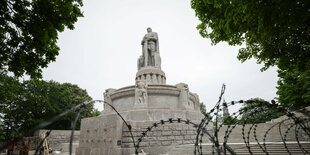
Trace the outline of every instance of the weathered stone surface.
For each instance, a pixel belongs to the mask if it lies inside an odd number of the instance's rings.
[[[161,59],[159,55],[159,46],[158,35],[156,32],[152,32],[152,30],[151,28],[147,28],[147,34],[144,35],[142,42],[141,40],[142,50],[142,54],[138,60],[138,70],[140,70],[140,68],[150,66],[158,68],[161,68]]]
[[[161,59],[159,53],[159,49],[158,34],[149,29],[142,41],[142,54],[138,60],[138,71],[135,80],[135,85],[125,87],[118,89],[107,89],[104,94],[104,98],[106,103],[105,108],[101,116],[83,119],[81,123],[81,132],[79,150],[80,152],[92,155],[101,155],[105,154],[126,155],[133,153],[133,144],[132,135],[136,143],[141,137],[140,147],[142,147],[152,154],[156,154],[165,153],[171,146],[183,144],[187,132],[196,130],[192,126],[176,121],[178,118],[184,120],[190,120],[194,122],[199,122],[203,117],[200,110],[198,95],[191,93],[188,88],[187,84],[182,83],[175,86],[171,85],[166,85],[166,75],[161,69]],[[112,105],[132,128],[132,134],[120,117],[107,104]],[[166,122],[163,125],[161,119]]]
[[[148,85],[147,90],[147,98],[146,100],[148,101],[147,108],[149,109],[160,109],[177,110],[181,110],[185,111],[182,113],[178,113],[175,117],[183,117],[183,115],[186,115],[186,111],[195,111],[199,112],[199,103],[197,99],[194,104],[192,99],[190,98],[194,98],[194,94],[190,93],[188,95],[189,99],[188,100],[190,104],[185,106],[181,108],[180,107],[179,105],[182,98],[179,97],[181,92],[176,86],[166,85]],[[111,94],[110,93],[111,105],[113,105],[119,112],[123,111],[126,111],[138,109],[145,109],[146,107],[145,106],[137,107],[134,106],[135,100],[135,86],[129,86],[131,87],[127,87],[116,90]],[[109,113],[114,113],[114,111],[109,110],[102,112],[102,115]],[[154,113],[152,114],[156,117],[160,114]]]
[[[52,130],[50,134],[47,138],[47,140],[51,148],[54,150],[65,152],[69,152],[69,144],[71,136],[71,130]],[[75,150],[79,144],[80,135],[80,131],[74,131],[73,144],[73,150],[75,153]],[[44,133],[48,132],[50,130],[39,130],[34,133],[34,137],[38,137]],[[30,143],[34,143],[34,141],[33,141]],[[83,142],[81,142],[82,144],[83,146]]]
[[[148,95],[147,94],[147,85],[145,81],[137,81],[137,82],[135,90],[135,105],[136,109],[137,107],[142,108],[140,107],[144,108],[147,108]]]
[[[166,84],[166,78],[165,74],[161,69],[152,67],[142,67],[136,74],[136,81],[146,81],[147,84],[153,84],[162,85]]]

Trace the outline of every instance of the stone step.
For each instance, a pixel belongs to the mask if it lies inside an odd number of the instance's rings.
[[[283,143],[268,143],[267,145],[266,143],[266,148],[269,154],[276,155],[280,155],[289,154],[286,150]],[[169,151],[168,155],[180,155],[193,154],[194,149],[194,145],[181,145],[183,146],[178,146]],[[242,155],[249,154],[249,152],[245,144],[228,144],[238,155],[240,154]],[[302,149],[300,148],[296,142],[291,142],[287,144],[288,150],[289,148],[290,153],[294,154],[304,154]],[[250,149],[252,153],[256,155],[265,154],[261,148],[256,144],[257,145],[250,144]],[[212,154],[212,144],[207,144],[209,145],[203,145],[202,148],[202,153],[207,155],[208,154]],[[301,146],[310,153],[310,142],[303,142],[302,141]],[[228,154],[230,152],[226,151],[227,155]]]

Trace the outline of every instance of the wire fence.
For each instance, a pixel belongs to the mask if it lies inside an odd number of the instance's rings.
[[[220,102],[225,91],[225,85],[223,85],[219,99],[219,100],[213,109],[210,110],[210,111],[201,122],[197,130],[197,135],[195,145],[195,149],[194,154],[203,154],[202,143],[202,137],[206,134],[212,143],[212,154],[225,154],[229,152],[231,154],[237,154],[227,143],[230,135],[237,125],[241,125],[242,127],[241,134],[242,132],[242,138],[246,148],[249,154],[253,154],[250,143],[250,136],[254,137],[256,143],[259,147],[264,153],[269,154],[269,153],[266,147],[266,139],[268,136],[269,131],[278,126],[280,136],[287,153],[291,154],[290,150],[286,142],[289,131],[293,128],[295,128],[295,136],[297,144],[304,154],[310,153],[301,145],[298,132],[303,131],[306,135],[306,136],[310,137],[309,120],[310,122],[309,111],[304,109],[300,110],[295,109],[278,104],[276,104],[274,100],[272,103],[267,102],[257,103],[249,103],[248,108],[243,108],[229,116],[236,120],[241,115],[247,113],[246,117],[244,117],[240,123],[240,121],[233,123],[228,123],[227,128],[225,131],[224,139],[222,145],[219,141],[219,137],[218,133],[225,123],[217,121],[220,117],[219,112],[228,107],[237,104],[244,103],[243,99],[239,101],[234,101],[221,105],[220,106]],[[279,112],[284,113],[288,118],[279,122],[268,128],[263,137],[263,143],[259,142],[256,131],[260,119],[263,119]],[[215,129],[213,134],[208,133],[204,127],[213,120],[215,120],[214,125]],[[281,125],[286,122],[288,122],[289,126],[283,134],[282,132]],[[305,117],[297,117],[293,111],[297,111],[303,113]],[[247,120],[253,120],[253,116],[258,122],[253,122],[252,121],[250,125]],[[264,115],[259,116],[255,115],[258,113],[264,113]],[[247,123],[251,126],[247,129],[246,128]]]
[[[310,118],[309,114],[310,112],[304,109],[294,109],[275,103],[275,101],[249,104],[247,108],[243,108],[229,116],[232,120],[236,120],[242,116],[243,116],[242,121],[228,122],[224,122],[220,113],[224,109],[237,104],[243,104],[244,100],[236,101],[232,101],[228,103],[221,104],[223,96],[225,92],[225,85],[223,85],[219,96],[218,102],[204,117],[199,124],[191,121],[180,118],[170,118],[166,120],[161,120],[152,124],[152,125],[146,128],[137,139],[133,136],[132,127],[115,108],[115,107],[102,100],[94,100],[81,103],[43,123],[30,130],[29,133],[33,132],[39,129],[43,129],[51,124],[55,124],[63,117],[72,112],[76,112],[76,116],[72,123],[69,151],[69,154],[72,155],[72,145],[77,121],[84,108],[93,103],[100,102],[110,106],[114,111],[122,120],[130,133],[131,140],[134,146],[135,154],[137,154],[141,151],[140,144],[148,133],[149,132],[158,127],[173,123],[180,123],[192,126],[196,131],[196,137],[194,140],[194,148],[193,155],[203,155],[203,138],[205,135],[212,144],[212,154],[236,154],[235,150],[240,148],[233,148],[229,145],[228,141],[234,129],[238,126],[242,126],[241,132],[244,146],[248,151],[249,154],[253,154],[252,148],[253,146],[250,141],[250,137],[254,138],[256,142],[255,146],[258,146],[266,155],[270,154],[267,147],[269,144],[266,140],[269,134],[272,129],[278,128],[281,139],[287,153],[292,154],[288,146],[287,139],[288,135],[291,130],[294,130],[296,141],[300,150],[305,154],[309,154],[309,151],[301,144],[300,137],[300,131],[310,138],[310,131],[309,126]],[[251,120],[255,119],[259,120],[270,116],[279,112],[283,113],[288,117],[276,123],[275,123],[265,131],[262,142],[259,141],[257,134],[258,122],[248,122]],[[0,146],[0,151],[1,151],[7,148],[12,144],[16,142],[21,142],[23,147],[26,148],[26,145],[22,137],[15,137],[13,140],[4,142]],[[52,130],[49,130],[39,144],[34,155],[41,154],[40,150],[45,140],[50,134]],[[220,138],[219,133],[225,124],[224,139],[220,143]],[[213,131],[207,131],[207,125],[214,125]],[[296,111],[303,114],[303,117],[299,117],[292,111]],[[289,127],[284,129],[283,133],[283,124],[285,123],[289,124]],[[255,114],[259,114],[263,112],[265,115],[258,116]],[[12,129],[17,133],[18,133],[18,129]],[[245,127],[249,125],[249,127]]]

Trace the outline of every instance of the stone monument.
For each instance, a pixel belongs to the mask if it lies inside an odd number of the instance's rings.
[[[141,42],[142,48],[142,54],[139,59],[138,62],[138,69],[139,71],[141,67],[145,67],[149,66],[161,69],[161,59],[159,53],[159,46],[158,35],[156,32],[152,32],[152,30],[151,28],[147,28],[147,33],[143,38]]]
[[[139,151],[144,151],[150,154],[162,154],[166,153],[177,145],[188,144],[193,144],[196,136],[195,128],[186,124],[180,124],[168,123],[159,125],[151,131],[148,127],[157,122],[168,120],[177,119],[188,120],[199,123],[203,117],[200,111],[200,105],[198,95],[190,92],[187,84],[181,83],[174,85],[167,85],[165,73],[161,69],[161,58],[159,52],[159,41],[157,32],[152,32],[152,28],[147,28],[147,32],[141,41],[142,47],[142,54],[138,59],[137,63],[138,71],[135,78],[135,85],[125,87],[118,89],[107,89],[104,93],[104,98],[105,102],[113,106],[122,116],[132,128],[132,132],[136,142],[138,142],[139,136],[148,129],[147,135],[143,138],[139,144]],[[121,155],[127,155],[135,153],[133,142],[129,131],[123,120],[120,118],[112,108],[105,104],[101,116],[82,119],[80,133],[79,146],[76,151],[76,155],[106,155],[110,154]]]

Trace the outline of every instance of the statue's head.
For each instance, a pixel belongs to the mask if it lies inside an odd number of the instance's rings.
[[[149,26],[147,29],[148,34],[149,33],[153,31],[152,30]]]

